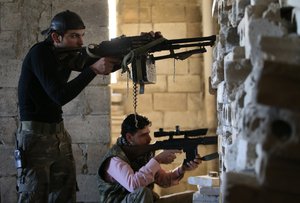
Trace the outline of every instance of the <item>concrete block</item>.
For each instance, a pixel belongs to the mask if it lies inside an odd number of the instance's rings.
[[[264,6],[249,6],[246,8],[245,15],[245,50],[246,58],[250,58],[253,65],[257,63],[262,59],[262,55],[259,44],[259,41],[262,36],[274,36],[281,37],[287,33],[287,32],[286,28],[279,25],[275,24],[275,22],[269,19],[265,18],[261,18],[261,17],[266,9],[266,7]]]
[[[300,44],[300,40],[298,36],[296,36],[290,35],[292,36],[282,37],[263,36],[260,41],[260,46],[264,56],[264,60],[278,62],[290,64],[300,64],[300,57],[298,53],[300,52],[300,48],[298,45]]]
[[[261,186],[258,182],[256,177],[252,174],[246,174],[230,172],[226,172],[228,173],[224,173],[222,180],[222,185],[223,185],[221,193],[222,195],[222,202],[227,203],[239,203],[241,202],[246,203],[250,203],[254,202],[259,203],[264,203],[268,202],[277,203],[283,203],[288,202],[295,203],[299,202],[299,195],[295,195],[290,193],[286,193]],[[281,183],[276,183],[277,185]]]
[[[0,88],[0,116],[16,116],[18,115],[17,110],[17,88]]]
[[[265,61],[261,76],[258,82],[257,98],[257,102],[262,104],[276,106],[280,108],[286,108],[292,110],[299,110],[300,108],[299,103],[297,102],[300,98],[299,87],[300,89],[300,70],[299,65],[291,65],[283,63],[278,63],[269,61]]]
[[[173,111],[177,110],[178,111],[186,111],[187,109],[187,94],[183,93],[154,93],[153,98],[154,111],[155,110]]]
[[[300,180],[300,176],[298,172],[300,168],[298,163],[300,159],[289,159],[288,154],[276,156],[276,155],[267,154],[262,161],[265,162],[261,165],[262,167],[259,176],[260,183],[264,186],[273,190],[280,191],[283,193],[293,194],[298,196],[300,195],[299,186],[300,185],[299,181],[294,180]],[[298,143],[297,148],[300,148]],[[295,151],[296,146],[294,147]]]
[[[64,117],[65,125],[66,128],[70,134],[74,143],[99,143],[108,144],[110,141],[110,117],[107,115],[102,115],[100,116],[83,116],[85,117],[77,116],[66,116]]]
[[[220,185],[220,181],[219,177],[211,177],[207,175],[202,175],[204,176],[199,176],[189,177],[188,179],[188,183],[194,185],[198,185],[204,187],[218,187]]]

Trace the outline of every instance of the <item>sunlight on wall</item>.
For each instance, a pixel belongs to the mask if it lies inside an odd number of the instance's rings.
[[[117,0],[108,0],[109,14],[109,39],[115,38],[117,33],[116,31],[117,27],[117,21],[116,16],[117,18],[116,10],[116,6]],[[111,74],[111,83],[116,83],[117,81],[117,77],[116,72],[115,72]]]

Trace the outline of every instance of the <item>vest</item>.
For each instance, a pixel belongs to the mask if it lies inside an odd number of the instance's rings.
[[[128,163],[129,163],[129,161],[125,154],[119,146],[115,144],[104,156],[101,160],[100,162],[100,166],[98,172],[97,178],[98,184],[98,188],[100,195],[100,202],[103,203],[120,203],[129,192],[121,185],[118,182],[114,183],[110,183],[104,180],[103,178],[105,162],[111,158],[116,156],[120,158],[124,161]]]
[[[104,171],[105,162],[111,158],[114,157],[118,157],[129,164],[133,170],[133,171],[137,171],[146,164],[144,163],[147,162],[151,159],[153,155],[149,155],[149,157],[147,158],[143,158],[142,161],[138,161],[138,157],[135,162],[130,162],[123,151],[122,150],[119,145],[116,144],[112,146],[112,147],[104,156],[101,160],[100,162],[100,166],[98,172],[97,178],[98,182],[98,187],[100,195],[100,202],[103,203],[118,203],[122,201],[129,192],[121,185],[118,182],[114,183],[110,183],[105,181],[102,176]],[[151,184],[147,186],[151,189],[153,189],[154,185],[154,183]]]

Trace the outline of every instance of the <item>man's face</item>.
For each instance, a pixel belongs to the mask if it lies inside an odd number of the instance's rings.
[[[81,47],[83,44],[83,37],[85,33],[85,29],[77,29],[75,30],[67,30],[64,34],[62,38],[58,44],[58,47],[62,47],[74,48]]]
[[[150,144],[151,140],[150,134],[150,130],[149,126],[144,127],[146,128],[140,129],[134,134],[129,133],[128,132],[126,136],[129,143],[131,143],[133,145],[143,145]]]

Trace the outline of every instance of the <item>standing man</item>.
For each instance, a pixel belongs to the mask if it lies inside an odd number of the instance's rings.
[[[37,43],[30,49],[23,62],[18,88],[18,92],[20,120],[16,142],[18,152],[20,152],[22,157],[22,167],[17,168],[18,176],[17,184],[19,195],[19,203],[23,202],[38,203],[72,203],[76,201],[76,176],[74,160],[71,145],[71,138],[64,127],[62,115],[62,107],[73,99],[94,79],[97,74],[103,75],[107,75],[112,72],[114,65],[120,63],[118,59],[107,57],[95,60],[90,63],[85,63],[79,75],[68,82],[71,73],[71,69],[77,67],[69,67],[68,63],[62,62],[57,56],[55,50],[58,48],[80,48],[83,44],[83,37],[85,33],[85,26],[80,16],[72,11],[66,10],[55,15],[51,22],[50,27],[41,33],[47,37],[44,41]]]
[[[162,187],[169,187],[178,184],[181,179],[183,178],[185,171],[190,171],[196,169],[200,163],[200,159],[196,159],[187,163],[187,165],[182,165],[171,171],[166,171],[161,168],[160,164],[168,164],[173,162],[176,157],[175,153],[182,152],[179,150],[166,150],[154,156],[153,152],[150,152],[130,161],[122,149],[122,146],[136,146],[150,144],[151,140],[150,133],[150,129],[151,123],[148,118],[137,114],[130,114],[123,122],[121,128],[121,135],[118,139],[116,144],[110,149],[100,162],[100,166],[98,172],[98,187],[100,194],[100,202],[103,203],[164,203],[183,202],[187,203],[192,202],[193,192],[178,193],[169,196],[159,197],[153,190],[154,183],[155,183]]]

